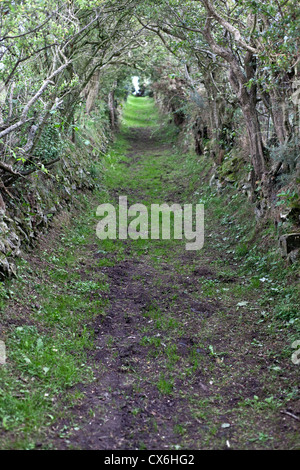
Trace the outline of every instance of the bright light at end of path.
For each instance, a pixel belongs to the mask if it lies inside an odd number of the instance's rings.
[[[139,90],[139,77],[135,76],[132,78],[132,82],[134,86],[136,94]]]

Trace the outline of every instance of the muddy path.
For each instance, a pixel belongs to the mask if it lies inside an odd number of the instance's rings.
[[[236,222],[237,202],[223,203],[224,196],[211,195],[204,158],[202,164],[196,155],[179,153],[165,127],[147,128],[148,111],[141,116],[141,126],[134,128],[123,127],[105,160],[98,190],[92,195],[84,195],[71,213],[63,213],[57,217],[50,232],[41,237],[39,248],[27,254],[20,276],[10,288],[10,298],[0,323],[6,335],[10,366],[4,378],[6,385],[0,397],[0,404],[5,411],[0,438],[2,448],[109,450],[294,449],[299,447],[299,367],[291,361],[292,350],[287,328],[273,314],[282,284],[269,271],[258,270],[260,258],[254,258],[254,268],[243,268],[243,258],[235,256],[237,240],[248,229],[246,223]],[[186,240],[117,240],[99,240],[96,235],[96,207],[105,202],[118,206],[119,196],[127,196],[128,204],[141,203],[148,207],[153,203],[197,203],[206,196],[204,249],[196,251],[186,251]]]
[[[246,302],[238,287],[246,281],[238,278],[236,266],[227,260],[226,269],[221,270],[223,252],[216,253],[210,245],[206,251],[187,252],[183,243],[126,240],[110,243],[109,248],[99,242],[89,245],[85,271],[92,279],[94,270],[99,268],[110,284],[109,292],[105,294],[109,305],[93,324],[95,336],[95,352],[89,357],[95,366],[95,381],[90,385],[75,386],[82,394],[82,399],[72,410],[72,416],[77,425],[70,428],[68,435],[58,439],[53,436],[55,448],[140,450],[145,449],[217,449],[286,448],[293,447],[297,435],[298,421],[283,413],[289,410],[294,414],[299,412],[299,405],[293,394],[297,385],[297,378],[288,358],[277,359],[282,352],[284,338],[278,334],[268,332],[268,326],[260,322],[255,311],[255,300],[249,294]],[[128,130],[126,134],[127,147],[126,158],[119,161],[119,185],[110,189],[111,200],[117,202],[118,196],[126,194],[130,202],[150,201],[162,187],[165,201],[185,202],[187,182],[174,180],[170,145],[146,128]],[[220,265],[213,264],[217,255],[221,261]],[[280,373],[275,370],[280,361]],[[290,398],[288,407],[286,400],[288,393]]]

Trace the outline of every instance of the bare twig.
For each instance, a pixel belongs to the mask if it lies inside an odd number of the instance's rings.
[[[1,138],[12,132],[20,127],[26,122],[27,122],[26,118],[30,108],[41,96],[50,83],[52,82],[53,78],[66,68],[69,64],[69,62],[66,62],[53,72],[44,82],[40,88],[37,92],[29,101],[24,108],[20,118],[19,121],[0,132],[0,138]]]
[[[19,177],[23,176],[18,172],[17,172],[13,169],[11,165],[5,163],[0,161],[0,168],[6,172],[7,172],[15,176],[21,176]]]
[[[289,416],[298,421],[300,421],[300,418],[293,414],[287,411],[280,411],[281,414],[284,414]]]

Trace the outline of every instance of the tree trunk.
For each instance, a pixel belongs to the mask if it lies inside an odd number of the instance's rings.
[[[279,143],[282,144],[286,143],[289,139],[291,135],[292,131],[290,123],[288,118],[287,99],[286,97],[282,96],[280,92],[276,89],[272,89],[269,93],[271,106],[271,116],[274,126],[277,138]]]
[[[211,17],[207,16],[204,34],[214,53],[220,56],[228,63],[230,72],[229,78],[232,88],[238,99],[244,117],[250,144],[250,156],[255,175],[254,181],[261,180],[266,169],[266,163],[258,115],[256,107],[257,99],[256,95],[257,91],[256,85],[252,82],[248,89],[248,82],[255,77],[256,60],[252,51],[247,50],[244,59],[244,63],[242,67],[239,60],[230,49],[219,45],[212,36],[211,27]],[[204,2],[209,14],[212,7],[210,2]]]
[[[115,94],[115,89],[117,85],[117,83],[115,82],[112,89],[109,93],[108,98],[108,104],[110,120],[111,127],[112,131],[115,131],[116,129],[116,116],[115,101],[114,92]]]
[[[114,99],[114,90],[113,90],[109,92],[108,99],[108,104],[110,120],[111,129],[114,131],[115,129],[115,118]]]
[[[88,91],[86,101],[86,110],[87,114],[91,114],[90,113],[93,109],[95,105],[97,97],[98,97],[100,81],[100,72],[98,69],[93,76],[87,87]]]
[[[251,163],[252,163],[256,178],[259,180],[261,179],[266,170],[266,162],[262,140],[260,125],[257,114],[256,107],[251,106],[251,104],[245,104],[241,106],[242,110],[245,120],[247,132],[249,140],[250,148]]]
[[[247,80],[246,78],[242,81],[238,79],[234,71],[231,68],[230,81],[232,86],[237,95],[245,121],[245,123],[249,140],[251,164],[253,165],[256,180],[261,180],[266,170],[266,159],[265,157],[261,131],[256,105],[256,91],[254,87],[248,91],[245,85]]]

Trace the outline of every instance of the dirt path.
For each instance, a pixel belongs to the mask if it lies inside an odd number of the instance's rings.
[[[299,367],[291,363],[291,351],[282,325],[271,320],[273,288],[253,281],[253,273],[246,274],[227,247],[228,237],[237,238],[232,226],[224,227],[220,221],[230,216],[217,199],[210,199],[206,212],[205,245],[203,250],[190,252],[185,250],[185,241],[161,240],[98,240],[95,234],[95,208],[102,202],[118,203],[118,197],[126,194],[129,203],[176,202],[180,204],[197,202],[203,173],[195,156],[175,154],[167,134],[144,127],[122,130],[107,160],[102,190],[86,201],[86,211],[74,216],[73,227],[66,232],[67,221],[60,219],[41,244],[39,252],[28,255],[28,264],[22,282],[15,289],[19,296],[9,304],[5,328],[15,328],[11,349],[22,348],[15,358],[19,368],[15,392],[8,392],[24,403],[30,386],[35,402],[23,411],[19,401],[11,402],[6,423],[6,435],[11,430],[15,447],[26,448],[117,450],[226,449],[291,449],[299,447],[299,418],[298,381]],[[43,424],[37,429],[36,409],[44,410]],[[26,421],[34,424],[26,431]],[[23,437],[25,444],[16,442]]]
[[[107,297],[110,307],[95,321],[96,345],[95,363],[99,365],[94,384],[78,388],[85,394],[82,402],[72,410],[76,420],[80,426],[56,446],[60,448],[101,449],[172,449],[285,448],[293,445],[298,422],[281,413],[286,410],[286,397],[296,386],[296,378],[287,358],[283,359],[286,367],[285,372],[276,373],[277,357],[282,345],[279,335],[269,333],[266,325],[259,322],[255,314],[255,301],[240,295],[239,287],[244,281],[236,276],[236,266],[227,263],[225,271],[214,265],[216,253],[209,250],[199,253],[187,252],[183,243],[136,241],[110,243],[108,250],[104,244],[98,255],[99,243],[91,247],[91,255],[101,262],[101,270],[109,281],[110,289]],[[128,195],[129,203],[146,201],[164,186],[164,201],[175,200],[183,203],[185,181],[173,181],[169,145],[158,138],[153,138],[149,129],[130,129],[125,138],[130,146],[126,159],[119,162],[119,188],[111,187],[114,202],[121,195]],[[114,186],[118,173],[113,174]],[[297,411],[294,404],[290,410]]]

